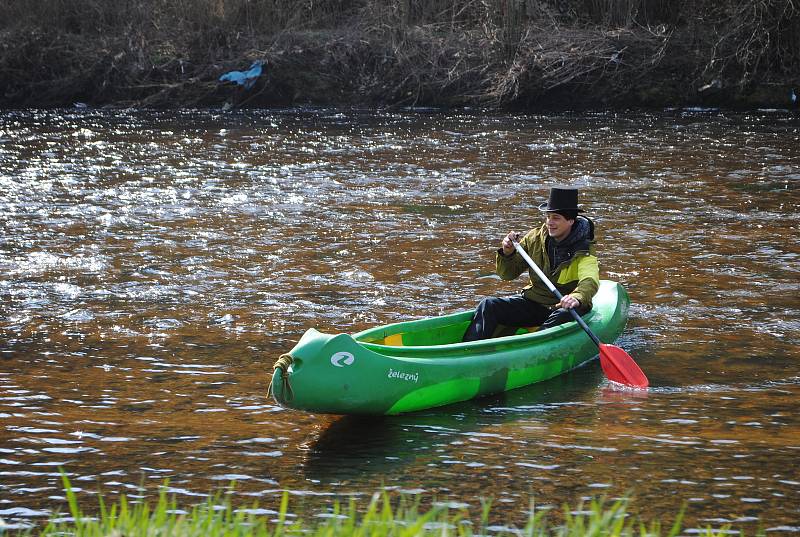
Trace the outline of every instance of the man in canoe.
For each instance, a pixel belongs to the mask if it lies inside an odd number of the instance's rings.
[[[496,254],[496,272],[503,280],[513,280],[529,269],[530,282],[518,295],[507,297],[489,297],[482,300],[476,309],[473,319],[462,340],[473,341],[495,337],[500,326],[515,328],[537,326],[545,329],[573,320],[569,310],[574,308],[582,316],[592,309],[592,298],[599,288],[599,271],[594,242],[594,222],[578,213],[584,212],[578,205],[578,190],[570,187],[552,187],[547,202],[538,206],[546,219],[542,226],[529,232],[519,241],[520,245],[555,285],[564,297],[560,302],[541,280],[529,268],[522,256],[516,251],[513,241],[518,240],[519,234],[513,231],[503,238],[502,243]]]

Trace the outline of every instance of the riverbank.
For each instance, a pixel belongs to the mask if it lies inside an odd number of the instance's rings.
[[[0,107],[50,107],[75,105],[155,107],[343,105],[390,106],[464,106],[520,109],[694,106],[795,107],[800,90],[800,9],[791,0],[700,2],[577,0],[561,2],[538,0],[494,0],[478,2],[392,0],[345,2],[339,0],[288,2],[277,0],[199,0],[178,3],[155,0],[138,0],[119,4],[91,0],[79,3],[45,0],[37,3],[7,2],[0,10]],[[263,64],[263,73],[246,86],[218,80],[225,72],[247,70],[255,62]]]

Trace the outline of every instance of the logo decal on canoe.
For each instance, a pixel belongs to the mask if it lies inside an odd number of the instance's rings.
[[[347,352],[343,351],[335,353],[331,356],[330,360],[333,366],[340,367],[348,366],[354,363],[355,359],[354,354]]]
[[[395,378],[411,382],[418,383],[419,379],[419,372],[409,373],[394,370],[390,368],[388,373],[387,378]]]

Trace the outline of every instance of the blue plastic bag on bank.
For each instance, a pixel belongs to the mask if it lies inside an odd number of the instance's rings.
[[[231,71],[220,76],[219,79],[220,82],[232,82],[249,90],[255,83],[262,73],[263,62],[259,61],[255,61],[247,71]]]

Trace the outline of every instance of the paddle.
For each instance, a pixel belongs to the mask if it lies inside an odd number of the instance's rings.
[[[640,388],[646,388],[649,384],[647,378],[630,355],[617,346],[602,343],[577,312],[573,309],[568,309],[575,320],[599,348],[600,361],[603,371],[610,380],[618,383]],[[563,296],[517,241],[513,241],[514,247],[542,281],[560,302]]]

